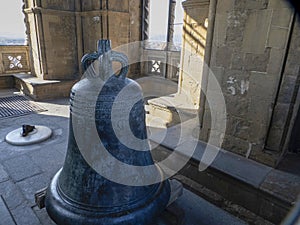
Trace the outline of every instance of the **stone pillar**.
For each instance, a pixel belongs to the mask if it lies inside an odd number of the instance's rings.
[[[149,0],[143,0],[143,6],[142,23],[142,39],[143,41],[148,40],[149,36],[149,2],[150,4]]]
[[[181,55],[181,69],[179,77],[179,85],[178,92],[179,96],[182,92],[189,95],[192,101],[192,105],[188,107],[199,110],[201,87],[203,69],[204,63],[203,65],[205,51],[206,41],[207,28],[205,26],[205,22],[208,17],[209,7],[209,0],[188,0],[183,3],[184,10],[183,41]]]
[[[28,16],[24,11],[27,7],[27,2],[24,0],[22,0],[23,4],[22,7],[22,11],[24,15],[25,32],[25,43],[23,44],[28,45],[29,45],[30,35],[29,29]]]
[[[290,35],[289,47],[287,50],[287,55],[285,65],[283,69],[282,80],[281,78],[280,88],[275,100],[274,110],[272,116],[271,124],[267,138],[266,145],[266,149],[275,153],[284,154],[288,147],[291,136],[295,137],[299,137],[299,134],[292,134],[292,129],[295,125],[300,101],[299,97],[300,89],[299,57],[300,53],[300,29],[299,25],[300,19],[295,14],[294,16],[295,22],[292,27]],[[288,29],[289,24],[280,22],[280,26],[284,26]],[[286,10],[285,10],[285,13],[291,12]],[[289,16],[290,18],[290,14],[284,16]]]
[[[170,51],[174,49],[175,48],[173,39],[174,33],[174,28],[175,14],[176,0],[169,0],[169,8],[168,25],[167,42],[167,50]]]
[[[30,32],[30,44],[32,53],[33,65],[32,73],[44,80],[71,80],[78,77],[79,73],[78,69],[76,33],[76,21],[74,12],[75,8],[74,0],[45,0],[41,1],[27,0],[27,7],[24,11],[28,19]]]

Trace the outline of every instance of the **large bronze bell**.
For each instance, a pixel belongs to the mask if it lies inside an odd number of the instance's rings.
[[[85,55],[82,60],[86,76],[74,85],[71,91],[69,137],[68,148],[63,168],[53,178],[47,190],[45,206],[49,215],[57,224],[66,225],[89,224],[110,225],[137,225],[152,224],[156,216],[167,207],[170,197],[170,185],[168,180],[164,180],[160,169],[154,165],[147,140],[144,105],[141,89],[136,82],[126,77],[128,66],[127,58],[124,54],[111,51],[110,40],[99,40],[98,45],[98,52]],[[118,61],[123,65],[119,75],[113,75],[112,61]]]

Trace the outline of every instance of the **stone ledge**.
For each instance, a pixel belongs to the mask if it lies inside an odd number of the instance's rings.
[[[257,215],[262,217],[267,220],[277,224],[281,222],[295,203],[300,189],[300,177],[286,172],[281,171],[246,158],[244,158],[228,151],[221,149],[212,164],[204,171],[200,172],[198,168],[206,146],[208,150],[216,147],[209,146],[205,143],[191,138],[185,141],[179,143],[173,143],[174,138],[168,138],[161,143],[155,139],[160,135],[153,135],[152,141],[160,144],[157,150],[153,151],[154,159],[160,161],[165,158],[176,149],[177,153],[176,160],[185,160],[188,156],[185,154],[186,148],[196,146],[194,154],[189,160],[186,166],[179,171],[180,174],[195,181],[209,189],[221,195],[226,199],[244,207]],[[181,129],[179,125],[167,129],[169,133],[179,133],[175,130]]]
[[[70,93],[70,90],[77,80],[44,80],[40,78],[32,76],[33,75],[27,74],[14,74],[15,82],[15,87],[21,91],[19,92],[21,92],[27,95],[35,100],[48,99],[52,99],[60,97],[68,97]]]
[[[61,82],[57,80],[44,80],[42,79],[29,74],[13,74],[13,76],[17,79],[19,79],[33,86],[37,85],[41,85],[54,84]]]
[[[162,118],[166,123],[167,127],[170,127],[196,117],[198,114],[198,109],[188,104],[189,101],[185,99],[181,96],[177,94],[173,94],[168,96],[163,96],[161,97],[148,100],[149,108],[149,113],[154,116]]]

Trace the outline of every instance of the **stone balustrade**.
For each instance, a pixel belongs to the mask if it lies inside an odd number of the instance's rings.
[[[24,45],[7,45],[3,46],[0,46],[0,76],[6,74],[20,73],[20,72],[24,73],[25,72],[30,72],[29,51],[29,47]]]
[[[178,81],[179,74],[180,56],[181,52],[179,47],[175,47],[171,50],[166,50],[166,43],[161,43],[146,41],[143,51],[143,60],[144,62],[142,66],[142,74],[149,75],[153,75],[170,79],[174,81]]]

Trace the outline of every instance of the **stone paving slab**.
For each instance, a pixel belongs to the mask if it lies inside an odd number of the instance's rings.
[[[29,205],[26,202],[11,210],[11,214],[12,214],[14,219],[15,219],[17,225],[40,225],[42,224]]]
[[[6,204],[10,210],[14,209],[15,208],[24,202],[25,202],[25,198],[18,186],[11,180],[10,180],[0,183],[0,196],[1,194]]]
[[[41,173],[42,172],[40,168],[35,164],[29,156],[25,155],[21,155],[18,157],[16,157],[5,161],[3,164],[5,168],[5,169],[9,174],[12,179],[17,182],[33,176]]]
[[[0,163],[0,183],[8,180],[9,178],[8,174],[7,173],[4,169],[4,168]]]
[[[0,197],[0,224],[7,225],[15,225],[15,224],[14,220],[5,204],[1,196]]]

